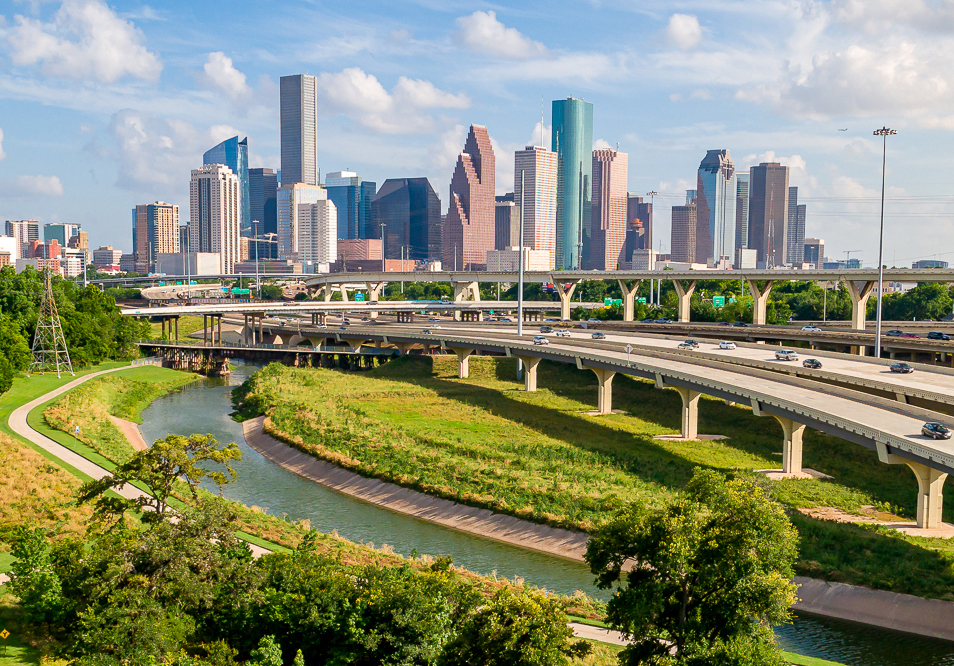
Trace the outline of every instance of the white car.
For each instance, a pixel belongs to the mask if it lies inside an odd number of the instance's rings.
[[[775,356],[776,360],[787,361],[793,361],[798,360],[798,353],[793,350],[783,350],[775,351]]]
[[[442,327],[441,325],[437,324],[433,324],[428,328],[435,329],[441,329]]]
[[[811,325],[807,325],[803,327],[802,326],[801,331],[806,332],[820,332],[823,330],[817,327]]]
[[[556,331],[556,336],[559,337],[570,337],[570,333],[569,330],[565,329],[560,329]]]
[[[724,350],[735,350],[737,347],[736,343],[729,341],[723,341],[719,343],[719,349]]]
[[[318,324],[314,326],[316,327],[314,328],[321,329],[326,329],[329,327],[325,324]]]
[[[542,336],[534,336],[533,341],[534,345],[548,345],[549,341],[546,337]]]

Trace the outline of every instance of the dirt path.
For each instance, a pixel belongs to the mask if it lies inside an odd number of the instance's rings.
[[[134,449],[140,451],[148,449],[148,445],[142,435],[138,425],[134,422],[122,419],[109,414],[109,419],[120,429]]]
[[[303,477],[342,493],[385,508],[455,529],[514,545],[582,562],[588,537],[585,533],[541,525],[517,518],[435,497],[390,483],[364,477],[301,452],[263,432],[264,417],[259,417],[242,423],[246,442],[254,449],[273,462]]]

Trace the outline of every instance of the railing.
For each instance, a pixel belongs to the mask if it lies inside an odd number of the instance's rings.
[[[145,358],[135,359],[130,363],[131,367],[141,366],[148,365],[162,365],[162,358],[153,356]]]

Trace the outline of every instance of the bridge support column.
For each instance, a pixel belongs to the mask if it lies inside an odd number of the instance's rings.
[[[468,281],[466,282],[452,282],[454,293],[453,298],[454,302],[462,302],[470,300],[476,302],[480,301],[479,287],[477,281]],[[458,311],[454,311],[454,321],[461,321],[461,313]]]
[[[377,283],[366,283],[366,287],[368,291],[368,302],[375,303],[379,302],[381,294],[387,283],[385,282],[379,282]],[[371,311],[369,314],[369,318],[373,320],[378,318],[378,311]]]
[[[465,379],[469,377],[469,357],[473,354],[474,350],[469,348],[452,348],[451,350],[457,355],[459,364],[459,379]]]
[[[331,286],[326,284],[321,287],[321,290],[323,297],[324,302],[331,302],[333,294],[333,290]]]
[[[767,303],[774,281],[768,280],[763,288],[758,287],[758,281],[749,279],[747,283],[749,291],[753,299],[753,325],[765,325],[767,322]]]
[[[217,316],[217,321],[218,341],[220,345],[222,342],[222,315],[221,314]]]
[[[876,282],[872,281],[855,281],[849,280],[845,282],[852,302],[852,320],[851,325],[853,330],[865,331],[866,327],[866,317],[867,303],[870,297]],[[858,355],[865,355],[865,346],[851,346],[851,353]]]
[[[518,359],[522,362],[525,384],[525,391],[534,393],[537,389],[537,367],[542,359],[538,357],[519,356]]]
[[[701,394],[700,392],[684,387],[674,387],[678,392],[682,400],[681,437],[685,440],[698,440],[698,407]]]
[[[697,280],[690,280],[688,287],[684,287],[680,279],[674,279],[673,282],[678,298],[678,316],[677,318],[679,322],[690,322],[690,311],[691,297],[696,289]]]
[[[416,343],[408,342],[393,342],[392,344],[397,348],[401,356],[406,356],[414,345]]]
[[[783,428],[784,433],[782,459],[782,472],[785,474],[802,475],[803,436],[806,426],[784,417],[774,416]]]
[[[948,474],[918,462],[912,461],[892,453],[888,453],[887,446],[878,441],[877,446],[879,460],[884,463],[891,464],[906,464],[915,475],[918,483],[918,497],[916,519],[917,527],[924,529],[934,529],[942,527],[943,486]]]
[[[621,291],[624,309],[623,321],[630,322],[634,321],[635,297],[637,291],[641,283],[641,280],[636,280],[631,288],[627,286],[626,281],[622,279],[617,280]]]
[[[561,320],[567,321],[570,320],[571,308],[571,300],[575,290],[580,281],[579,279],[568,283],[557,280],[555,275],[551,275],[550,279],[560,298],[561,304]]]
[[[612,382],[616,373],[615,371],[599,368],[588,368],[593,371],[597,378],[598,382],[597,414],[603,415],[612,413]]]
[[[178,325],[179,317],[176,317],[174,321],[175,331],[175,341],[179,343],[179,332]]]

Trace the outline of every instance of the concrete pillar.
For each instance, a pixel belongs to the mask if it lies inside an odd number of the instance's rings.
[[[340,293],[342,302],[349,302],[347,286],[343,284],[338,286],[338,290]]]
[[[759,288],[757,280],[748,279],[747,282],[748,288],[753,299],[753,325],[765,325],[767,322],[767,303],[774,281],[768,280],[763,288]]]
[[[480,302],[480,296],[478,283],[474,281],[468,281],[464,282],[452,282],[454,293],[453,298],[454,302],[462,302],[470,300]],[[458,311],[454,311],[454,321],[461,321],[461,313]]]
[[[217,327],[218,331],[218,341],[220,345],[222,342],[221,337],[222,339],[222,315],[220,314],[217,319],[218,323]]]
[[[641,283],[641,280],[636,280],[631,288],[627,286],[626,281],[622,279],[617,279],[621,291],[624,309],[623,321],[629,322],[634,321],[635,295]]]
[[[906,465],[913,471],[918,481],[917,524],[919,528],[932,529],[941,527],[943,495],[942,491],[947,474],[917,462],[905,461]]]
[[[599,368],[590,368],[594,373],[598,380],[598,393],[597,410],[599,414],[608,414],[612,413],[612,381],[616,373],[615,371]]]
[[[207,315],[203,315],[203,343],[204,345],[208,344],[208,328]]]
[[[174,322],[175,328],[175,338],[176,342],[179,342],[179,335],[178,322],[179,318],[177,317],[176,317]]]
[[[247,346],[249,343],[249,318],[247,313],[244,313],[244,323],[242,331],[243,339],[243,344]]]
[[[673,282],[678,298],[678,322],[690,322],[690,308],[691,296],[693,295],[697,282],[696,280],[690,280],[688,287],[684,287],[680,280],[674,278]]]
[[[865,331],[866,309],[869,298],[876,283],[873,281],[853,281],[849,280],[845,282],[852,302],[852,329]]]
[[[374,303],[379,302],[381,294],[387,283],[385,282],[380,282],[376,283],[366,283],[366,287],[368,291],[368,301]],[[378,312],[373,311],[369,313],[369,318],[373,320],[378,318]]]
[[[571,309],[570,305],[573,294],[580,280],[576,280],[568,283],[557,280],[558,275],[550,275],[551,282],[557,291],[561,301],[561,320],[570,320],[570,315]]]
[[[522,361],[525,384],[525,391],[534,393],[537,389],[537,367],[542,359],[538,357],[531,357],[521,356],[517,358]]]
[[[465,379],[469,377],[469,357],[475,350],[468,348],[452,348],[452,351],[456,353],[459,363],[459,379]]]
[[[264,341],[263,325],[263,321],[264,315],[258,315],[258,343],[260,344]]]
[[[401,355],[403,356],[407,355],[415,343],[407,342],[393,342],[394,346],[398,349]]]
[[[682,399],[681,435],[684,440],[694,440],[698,439],[698,406],[701,393],[691,389],[683,387],[674,387],[678,392]]]
[[[779,422],[783,429],[783,436],[782,471],[786,474],[802,474],[803,437],[805,425],[784,417],[776,416],[774,418]]]
[[[324,302],[331,302],[333,294],[333,290],[332,290],[331,286],[326,284],[322,286],[323,298]]]

